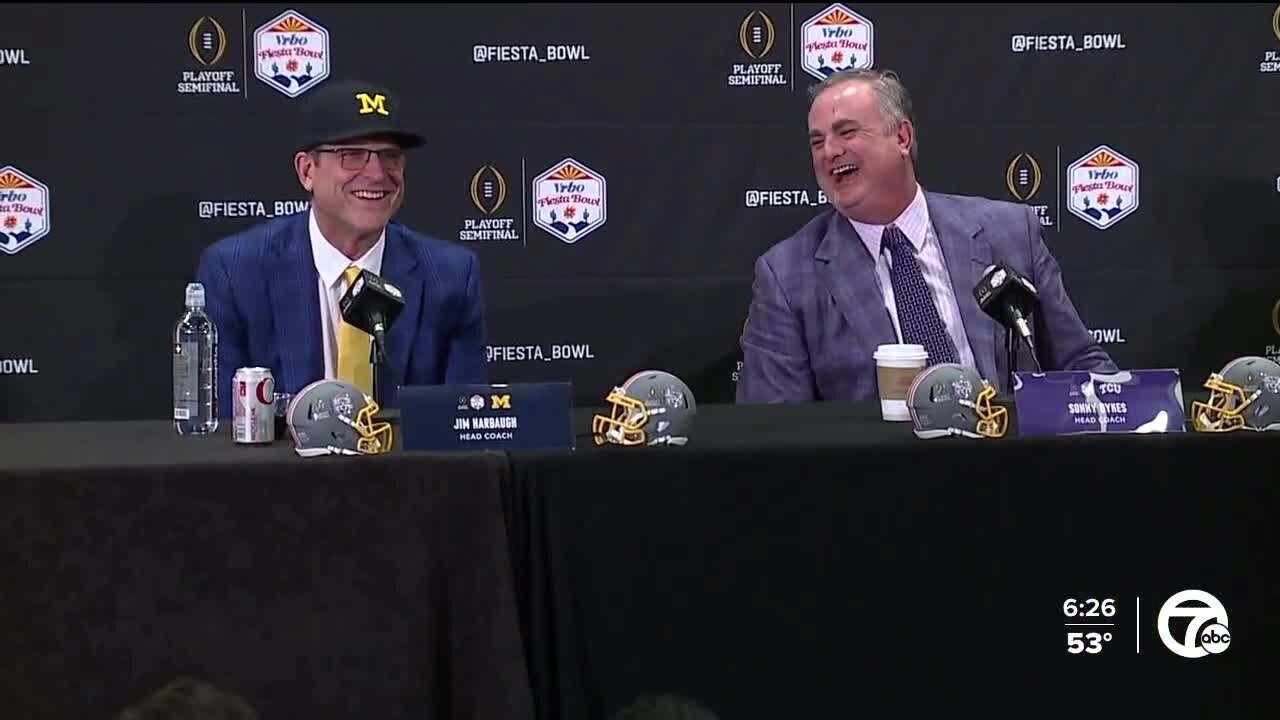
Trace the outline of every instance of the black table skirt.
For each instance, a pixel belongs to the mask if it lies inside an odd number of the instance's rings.
[[[1108,436],[987,441],[915,439],[907,424],[880,422],[877,406],[705,407],[694,444],[686,448],[605,449],[514,454],[506,496],[521,614],[539,717],[573,720],[604,717],[643,693],[674,692],[694,698],[725,718],[949,717],[972,711],[983,717],[1273,718],[1279,706],[1274,671],[1280,664],[1280,475],[1275,469],[1280,434]],[[1235,639],[1224,654],[1196,660],[1179,659],[1164,647],[1155,628],[1160,606],[1174,593],[1190,587],[1210,592],[1226,605]],[[1114,599],[1112,627],[1065,627],[1064,600]],[[1068,654],[1068,632],[1111,632],[1101,654]],[[580,432],[589,427],[590,410],[577,417]]]
[[[643,692],[676,692],[695,698],[725,718],[930,717],[972,710],[985,716],[1263,718],[1279,707],[1271,668],[1280,665],[1279,477],[1272,469],[1280,435],[1235,434],[921,441],[904,424],[879,421],[877,407],[830,404],[792,407],[703,407],[691,447],[658,449],[597,448],[586,442],[574,452],[391,455],[377,458],[298,459],[283,441],[267,448],[237,448],[224,436],[179,439],[165,423],[8,426],[0,443],[0,630],[0,693],[14,717],[101,718],[178,675],[197,675],[241,692],[267,717],[602,719]],[[1233,643],[1223,655],[1186,661],[1165,650],[1155,630],[1160,603],[1187,587],[1211,591],[1229,611]],[[1112,598],[1118,611],[1106,628],[1066,628],[1062,603]],[[1112,632],[1100,655],[1067,653],[1068,631]],[[578,431],[586,433],[592,409],[577,411]]]
[[[508,467],[501,453],[434,456],[399,454],[374,458],[298,458],[285,442],[262,448],[234,446],[224,430],[214,437],[179,438],[166,423],[9,425],[0,462],[0,696],[6,718],[105,718],[179,675],[199,676],[243,694],[265,719],[438,718],[525,720],[533,715],[498,493]]]

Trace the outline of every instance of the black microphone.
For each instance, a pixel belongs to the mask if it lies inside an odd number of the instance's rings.
[[[371,351],[376,389],[377,385],[378,366],[386,354],[385,335],[404,306],[403,292],[396,286],[368,270],[361,270],[340,301],[340,308],[343,319],[348,323],[372,336],[375,340]],[[375,388],[375,402],[382,402]]]
[[[1006,263],[1001,262],[990,266],[985,270],[973,291],[980,308],[1003,326],[1013,331],[1027,346],[1038,371],[1042,371],[1035,349],[1028,318],[1039,306],[1038,292],[1031,281]]]

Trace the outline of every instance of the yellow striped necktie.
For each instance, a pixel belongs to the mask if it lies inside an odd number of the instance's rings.
[[[338,350],[338,378],[353,384],[372,397],[371,336],[339,317]],[[344,273],[347,288],[349,288],[361,271],[357,266],[349,266]]]

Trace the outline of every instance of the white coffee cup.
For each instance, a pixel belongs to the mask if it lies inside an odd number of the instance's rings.
[[[909,421],[910,417],[907,401],[907,393],[912,382],[918,373],[926,367],[928,354],[921,344],[885,344],[879,345],[873,356],[877,366],[877,378],[883,419],[887,421]]]

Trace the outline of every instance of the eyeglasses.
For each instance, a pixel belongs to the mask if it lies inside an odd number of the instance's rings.
[[[359,171],[365,168],[370,158],[371,154],[376,153],[383,168],[392,171],[397,171],[403,169],[405,161],[405,152],[399,148],[390,148],[378,150],[373,150],[365,148],[318,148],[314,152],[326,152],[338,154],[340,166],[346,171]]]

